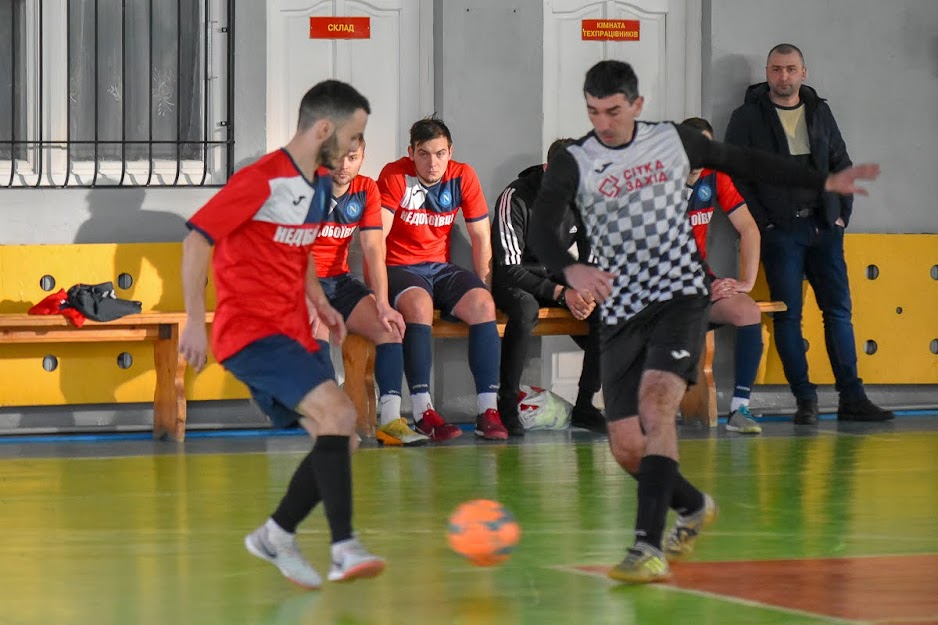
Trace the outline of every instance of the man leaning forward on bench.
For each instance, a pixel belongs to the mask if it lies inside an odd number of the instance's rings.
[[[434,410],[429,391],[431,364],[431,336],[434,308],[440,309],[444,318],[457,318],[469,325],[468,359],[478,395],[478,412],[475,433],[485,439],[503,440],[508,437],[497,410],[497,391],[500,344],[495,317],[495,305],[487,286],[491,260],[490,226],[487,206],[476,173],[469,165],[452,160],[452,136],[442,120],[427,117],[411,126],[408,156],[385,166],[378,178],[386,240],[386,259],[390,300],[406,321],[406,332],[403,340],[404,368],[412,398],[417,429],[435,441],[449,440],[462,434],[458,427],[447,422]],[[472,245],[475,273],[448,262],[452,226],[461,208]]]
[[[493,293],[496,304],[507,316],[501,360],[498,409],[504,425],[512,436],[524,436],[524,430],[519,417],[520,381],[533,331],[537,323],[540,306],[568,308],[576,319],[588,321],[591,330],[587,336],[570,336],[585,351],[577,400],[572,412],[571,425],[606,433],[605,417],[593,404],[594,394],[600,390],[599,348],[598,335],[599,310],[592,296],[584,297],[567,285],[563,277],[551,273],[525,243],[532,219],[538,218],[531,212],[541,184],[546,164],[537,164],[522,171],[517,179],[508,185],[496,201],[496,212],[492,229],[493,265]],[[589,245],[573,210],[565,212],[562,230],[565,234],[565,243],[570,247],[576,242],[578,257],[585,261],[589,255]],[[548,149],[547,160],[571,143],[574,139],[556,139]]]
[[[344,156],[332,173],[332,192],[321,228],[311,251],[321,286],[331,306],[342,314],[349,332],[363,336],[375,344],[375,376],[380,395],[379,425],[376,434],[377,440],[386,445],[401,446],[418,446],[427,443],[428,437],[413,431],[401,415],[401,385],[403,374],[402,339],[405,329],[404,319],[388,302],[384,236],[378,188],[374,180],[359,173],[364,157],[365,142],[363,138],[356,148]],[[359,227],[366,279],[370,289],[350,274],[348,256],[352,233]],[[316,315],[315,307],[310,306],[313,331],[323,353],[329,355],[330,328]]]

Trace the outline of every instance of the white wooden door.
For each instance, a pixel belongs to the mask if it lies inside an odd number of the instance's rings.
[[[640,94],[646,98],[641,120],[653,121],[668,120],[679,121],[691,115],[699,115],[701,82],[700,65],[701,1],[695,0],[544,0],[544,100],[543,153],[555,138],[567,136],[577,138],[587,133],[591,128],[586,112],[582,89],[586,71],[599,60],[614,59],[630,63],[638,74]],[[542,380],[549,380],[552,390],[571,401],[575,400],[582,361],[582,353],[570,339],[565,337],[545,337],[542,341]],[[638,41],[583,41],[581,34],[583,20],[638,20],[640,25]]]
[[[267,142],[268,150],[273,150],[289,141],[295,129],[299,104],[304,93],[317,82],[332,78],[349,82],[368,98],[372,109],[366,130],[366,154],[362,174],[376,177],[383,165],[405,154],[409,127],[417,119],[432,113],[432,0],[268,0],[267,45]],[[370,39],[310,39],[309,17],[370,17]]]

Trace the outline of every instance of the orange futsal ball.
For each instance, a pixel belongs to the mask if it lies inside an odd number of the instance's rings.
[[[450,516],[447,538],[451,548],[477,566],[493,566],[508,559],[519,539],[521,532],[520,527],[510,512],[497,501],[479,499],[465,502],[459,505]]]

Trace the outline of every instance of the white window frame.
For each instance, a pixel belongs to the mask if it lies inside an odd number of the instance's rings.
[[[40,135],[39,121],[42,120],[41,136],[43,141],[63,139],[61,145],[27,146],[25,159],[17,159],[12,187],[58,187],[65,186],[79,188],[94,186],[117,186],[121,179],[122,162],[117,160],[98,160],[98,176],[94,181],[95,161],[88,159],[72,159],[70,175],[64,138],[68,136],[67,115],[68,81],[67,70],[67,0],[25,0],[26,57],[25,78],[27,92],[26,133],[27,140],[37,140]],[[179,160],[179,173],[177,181],[177,160],[153,159],[151,168],[149,159],[128,160],[123,163],[123,186],[140,186],[146,184],[149,177],[149,186],[207,186],[225,183],[227,169],[225,145],[208,145],[205,160]],[[225,141],[228,129],[222,124],[227,113],[225,106],[227,65],[224,38],[230,36],[219,20],[222,15],[227,21],[225,0],[204,0],[208,3],[209,37],[207,48],[209,77],[207,81],[208,103],[204,112],[207,117],[208,141]],[[0,188],[9,184],[13,161],[0,158]],[[42,76],[39,69],[39,44],[37,35],[40,3],[42,3]],[[40,112],[39,93],[41,83],[43,96]],[[204,28],[199,47],[204,43]]]

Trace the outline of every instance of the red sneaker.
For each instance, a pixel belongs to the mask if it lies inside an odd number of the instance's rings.
[[[434,442],[440,442],[450,440],[460,436],[462,432],[458,426],[448,423],[433,409],[429,408],[423,414],[421,419],[417,421],[416,426],[417,430],[427,436]]]
[[[506,440],[509,435],[501,420],[499,412],[494,409],[489,409],[477,417],[475,434],[487,440]]]

